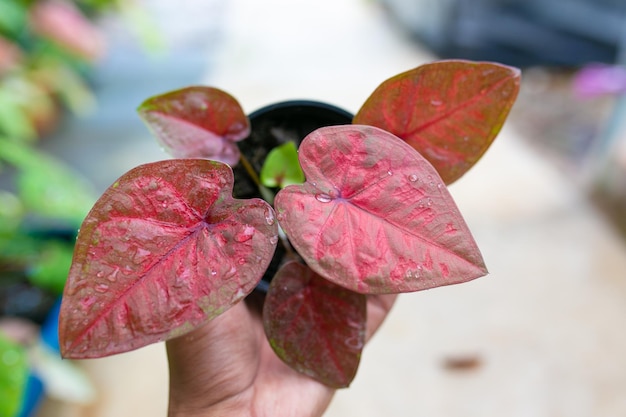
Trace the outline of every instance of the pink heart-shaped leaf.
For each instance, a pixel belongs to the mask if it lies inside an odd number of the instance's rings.
[[[239,200],[232,198],[233,175],[231,168],[222,163],[199,159],[161,161],[141,166],[129,171],[110,187],[96,203],[80,228],[72,265],[64,293],[59,322],[60,347],[63,356],[69,358],[100,357],[135,349],[148,344],[169,339],[190,331],[218,315],[246,296],[260,280],[272,257],[278,240],[273,210],[263,199]]]
[[[216,160],[235,166],[238,162],[240,153],[235,142],[246,138],[250,132],[249,121],[238,102],[229,94],[216,88],[195,86],[174,91],[148,99],[139,107],[138,112],[164,149],[176,158],[204,158]]]
[[[365,341],[366,325],[366,297],[331,283],[318,275],[305,265],[298,262],[291,262],[284,265],[273,278],[264,304],[263,319],[265,331],[272,348],[281,359],[294,369],[314,378],[331,387],[338,388],[347,387],[353,379],[356,373]]]
[[[486,274],[486,269],[479,250],[446,187],[434,168],[416,151],[400,139],[385,131],[371,126],[348,125],[321,128],[307,136],[300,145],[299,158],[307,181],[303,184],[286,187],[277,194],[275,201],[278,219],[293,245],[309,266],[319,274],[344,287],[362,293],[394,293],[420,290],[467,281]]]
[[[354,118],[353,123],[371,125],[381,128],[403,139],[422,154],[437,170],[446,184],[450,184],[459,178],[475,164],[489,147],[499,132],[517,96],[520,84],[520,71],[515,68],[492,63],[451,60],[424,65],[391,78],[381,84],[366,101]]]

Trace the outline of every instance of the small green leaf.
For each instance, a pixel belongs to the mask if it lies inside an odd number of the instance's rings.
[[[261,170],[260,177],[262,184],[268,187],[278,187],[283,188],[289,185],[300,184],[304,182],[305,177],[298,160],[298,154],[296,146],[293,142],[289,141],[275,148],[270,151]]]
[[[28,367],[26,353],[22,347],[14,343],[0,332],[0,417],[11,417],[16,416],[20,409],[28,375]]]

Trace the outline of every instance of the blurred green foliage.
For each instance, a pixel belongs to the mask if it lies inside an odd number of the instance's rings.
[[[28,367],[25,349],[18,345],[12,342],[0,332],[0,417],[14,417],[20,410],[24,389],[27,381],[28,373]]]
[[[105,52],[104,38],[95,22],[102,14],[111,13],[121,16],[146,49],[154,50],[162,46],[159,32],[134,0],[0,0],[0,303],[0,315],[23,315],[7,302],[27,295],[39,310],[24,316],[36,321],[42,306],[46,314],[50,302],[62,294],[72,258],[75,236],[80,224],[95,200],[95,194],[87,180],[60,160],[39,150],[40,139],[53,130],[66,112],[81,115],[95,110],[95,99],[89,83],[89,71]],[[0,334],[0,417],[14,417],[18,412],[28,372],[28,363],[24,349]],[[37,293],[29,292],[37,286]]]
[[[0,277],[20,275],[35,285],[56,295],[61,294],[69,268],[73,249],[73,234],[95,200],[91,187],[82,177],[60,161],[38,150],[38,139],[52,130],[65,111],[81,114],[93,110],[95,101],[86,79],[91,66],[104,52],[103,38],[92,20],[101,13],[119,9],[117,0],[1,0],[0,5],[0,174],[3,180],[0,184]]]

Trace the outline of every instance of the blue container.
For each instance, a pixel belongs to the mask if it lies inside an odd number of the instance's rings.
[[[21,410],[17,417],[32,417],[36,415],[39,406],[45,394],[45,387],[41,379],[35,373],[31,372],[28,378],[26,388],[23,399]],[[42,343],[54,351],[59,353],[58,326],[58,320],[61,302],[60,297],[48,314],[41,327],[41,333],[40,335]]]

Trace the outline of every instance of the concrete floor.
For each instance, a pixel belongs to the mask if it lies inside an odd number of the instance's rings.
[[[365,350],[362,363],[352,387],[337,394],[326,416],[523,417],[622,417],[626,412],[626,246],[592,206],[574,182],[528,146],[522,126],[506,126],[483,160],[450,190],[484,254],[491,275],[469,283],[401,296],[385,324]],[[206,51],[212,64],[201,73],[198,81],[222,88],[237,97],[248,112],[278,100],[293,98],[319,99],[355,111],[375,87],[386,78],[435,58],[409,41],[389,24],[376,4],[362,0],[265,0],[231,0],[219,15],[222,30],[215,48]],[[163,345],[157,345],[114,357],[81,362],[101,393],[97,403],[85,408],[47,403],[40,415],[126,417],[166,415],[167,375]],[[103,184],[137,163],[160,158],[147,135],[137,130],[137,140],[120,146],[115,154],[99,154],[100,164],[109,166]]]

